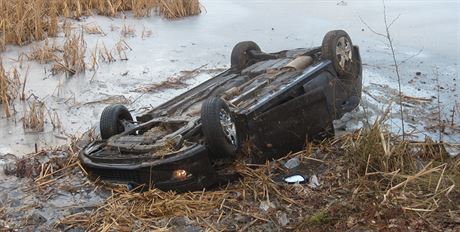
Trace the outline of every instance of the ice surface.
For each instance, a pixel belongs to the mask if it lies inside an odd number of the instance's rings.
[[[74,24],[98,24],[107,35],[85,35],[87,46],[87,60],[92,49],[102,42],[110,49],[123,38],[133,50],[126,52],[129,60],[110,63],[99,62],[99,68],[94,76],[92,71],[69,78],[50,75],[50,65],[41,65],[34,62],[26,62],[19,70],[23,77],[29,65],[27,94],[33,94],[43,100],[50,111],[56,111],[63,124],[62,130],[53,130],[49,118],[43,133],[24,133],[21,120],[24,104],[20,102],[15,102],[15,108],[18,112],[14,118],[8,119],[1,117],[0,122],[0,154],[10,153],[22,154],[34,151],[36,143],[41,148],[67,143],[67,135],[81,133],[98,124],[99,115],[107,103],[84,104],[116,94],[135,102],[126,106],[135,114],[147,107],[154,107],[211,77],[215,73],[204,73],[188,81],[189,86],[184,89],[142,94],[133,90],[148,84],[161,82],[181,70],[191,70],[206,64],[207,68],[228,67],[232,46],[241,40],[252,40],[257,42],[263,50],[271,52],[286,49],[320,45],[324,34],[329,30],[344,29],[350,34],[354,44],[359,45],[364,64],[364,93],[361,107],[342,122],[346,130],[356,129],[362,125],[362,121],[375,119],[391,102],[392,116],[390,126],[395,133],[400,130],[399,107],[395,101],[398,87],[391,56],[384,39],[368,30],[361,21],[360,17],[376,30],[383,31],[382,6],[380,1],[347,0],[345,4],[336,5],[338,1],[303,1],[289,0],[283,1],[203,0],[205,9],[201,15],[173,21],[164,20],[157,16],[135,19],[128,14],[126,19],[92,16]],[[404,109],[408,119],[406,129],[418,131],[418,139],[423,139],[424,135],[439,137],[436,129],[430,129],[436,122],[434,113],[437,109],[437,90],[440,90],[441,119],[449,120],[453,118],[457,129],[460,122],[458,114],[460,80],[459,75],[459,4],[455,1],[387,1],[389,17],[401,16],[392,28],[398,61],[405,61],[401,66],[403,93],[408,96],[433,99],[431,103],[415,104]],[[20,65],[16,60],[19,53],[30,51],[31,45],[20,48],[11,45],[1,56],[6,69]],[[441,138],[451,143],[460,144],[459,131],[451,130]],[[123,25],[135,27],[135,37],[122,38],[120,31]],[[141,37],[143,31],[152,31],[152,36]],[[436,75],[439,80],[442,90],[436,86]],[[456,106],[457,110],[453,117],[451,112]],[[62,34],[56,41],[63,41]],[[368,114],[361,113],[368,108]],[[422,72],[419,77],[415,72]]]

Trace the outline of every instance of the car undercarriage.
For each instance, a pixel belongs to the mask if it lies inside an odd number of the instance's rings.
[[[121,105],[108,106],[101,115],[101,139],[89,144],[80,154],[83,165],[94,175],[103,179],[120,182],[152,185],[159,188],[184,191],[208,187],[220,182],[218,162],[243,158],[248,162],[262,162],[282,156],[290,152],[301,150],[308,141],[317,141],[334,135],[333,121],[356,107],[359,103],[361,96],[362,75],[361,60],[358,47],[352,45],[351,40],[346,32],[340,30],[329,32],[324,38],[322,46],[313,48],[302,48],[270,53],[262,52],[258,45],[250,41],[240,42],[233,49],[231,57],[231,68],[167,102],[133,119],[126,107]]]

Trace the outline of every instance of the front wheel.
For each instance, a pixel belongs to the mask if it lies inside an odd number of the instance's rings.
[[[329,32],[324,36],[322,44],[322,57],[331,60],[334,67],[336,71],[339,75],[346,75],[352,73],[353,65],[352,63],[353,59],[353,47],[352,42],[349,36],[345,31],[341,30],[335,30]]]
[[[228,106],[225,101],[218,97],[210,97],[203,103],[201,113],[202,131],[213,157],[216,158],[224,158],[233,156],[237,150],[238,144],[238,140],[234,118]]]
[[[131,115],[126,107],[122,105],[110,105],[105,108],[102,113],[100,119],[100,130],[102,139],[107,139],[117,134],[121,133],[126,130],[122,121],[134,121]]]

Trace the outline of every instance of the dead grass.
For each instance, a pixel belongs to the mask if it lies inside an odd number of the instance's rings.
[[[53,127],[53,129],[58,129],[62,127],[62,123],[59,117],[59,116],[56,111],[49,112],[51,111],[47,110],[49,118],[50,118],[50,121]]]
[[[435,211],[439,206],[439,202],[446,198],[456,187],[460,185],[460,179],[459,158],[455,159],[448,156],[443,143],[436,143],[429,139],[423,142],[400,141],[393,138],[381,128],[383,124],[377,122],[368,128],[355,134],[353,138],[349,138],[348,142],[344,143],[343,148],[347,152],[347,156],[354,165],[357,171],[365,181],[377,181],[379,185],[383,202],[387,201],[398,202],[404,209],[420,212]]]
[[[56,53],[62,51],[62,48],[60,48],[55,44],[50,44],[50,40],[45,40],[43,44],[41,45],[37,45],[32,47],[31,51],[27,56],[29,60],[34,60],[38,62],[39,63],[44,64],[52,62],[58,60]]]
[[[140,92],[149,92],[154,93],[162,91],[166,89],[181,89],[188,86],[184,81],[177,78],[171,77],[173,78],[168,78],[168,79],[159,83],[146,85],[136,89],[135,91]]]
[[[135,17],[142,17],[149,16],[151,12],[156,11],[168,18],[175,18],[198,14],[201,12],[198,0],[95,0],[1,0],[0,9],[0,51],[4,49],[7,44],[23,45],[33,41],[41,40],[48,37],[53,37],[58,34],[60,17],[72,18],[77,20],[84,16],[96,14],[112,17],[118,16],[120,12],[132,11]],[[86,27],[87,33],[103,33],[100,28],[94,27]],[[62,28],[66,31],[65,22]]]
[[[214,69],[205,69],[203,68],[207,65],[203,65],[193,70],[188,70],[182,71],[174,75],[159,83],[144,85],[146,86],[139,87],[133,91],[140,92],[158,92],[162,91],[166,89],[180,89],[188,86],[187,82],[186,81],[191,79],[204,72],[213,72],[220,69],[212,70]]]
[[[115,49],[117,52],[118,56],[121,61],[125,61],[129,59],[128,58],[126,52],[127,50],[132,51],[132,49],[129,45],[124,39],[120,39],[115,45]]]
[[[2,57],[0,57],[0,103],[2,106],[4,114],[7,118],[12,116],[14,109],[12,109],[12,104],[19,94],[20,89],[21,87],[21,83],[20,79],[19,74],[16,68],[13,68],[10,72],[6,72],[2,62]]]
[[[133,26],[124,24],[121,29],[121,33],[120,31],[121,36],[126,38],[127,37],[135,37],[136,33],[135,35],[135,28]]]
[[[2,34],[2,48],[7,44],[13,44],[22,45],[35,40],[41,40],[49,36],[55,36],[57,32],[58,23],[56,12],[56,1],[38,0],[28,1],[30,0],[16,0],[10,1],[6,0],[2,0],[0,6],[0,30]]]
[[[101,42],[101,46],[99,50],[99,56],[102,61],[107,63],[111,63],[116,61],[116,60],[113,55],[111,50],[108,50],[106,46],[103,42]]]
[[[45,118],[45,104],[41,101],[35,99],[30,103],[29,103],[27,108],[24,112],[24,115],[22,119],[24,129],[28,129],[32,132],[41,132],[44,130]]]
[[[193,15],[197,15],[201,13],[201,11],[200,4],[198,0],[178,0],[174,1],[168,0],[159,0],[159,10],[163,16],[169,19],[174,19]]]
[[[164,192],[157,189],[152,189],[146,192],[127,191],[125,188],[117,187],[113,190],[113,195],[107,200],[105,204],[88,215],[82,214],[76,214],[62,220],[61,224],[72,224],[78,222],[87,226],[86,228],[92,231],[97,231],[109,228],[119,231],[128,231],[138,229],[144,230],[164,227],[168,227],[168,223],[165,225],[158,223],[161,218],[168,218],[182,216],[187,216],[192,219],[197,221],[204,226],[218,230],[225,229],[222,227],[217,227],[218,222],[233,220],[233,216],[238,215],[242,215],[256,221],[267,222],[272,219],[266,218],[262,213],[257,212],[258,204],[254,207],[248,206],[247,203],[262,202],[278,199],[285,204],[298,204],[294,200],[284,196],[289,193],[290,188],[282,189],[277,186],[266,171],[268,169],[253,169],[244,165],[237,167],[246,177],[243,181],[225,189],[207,192],[202,191],[179,194],[172,192]],[[138,221],[136,225],[132,221]]]
[[[68,37],[67,37],[63,47],[63,51],[62,56],[56,62],[52,69],[52,74],[57,74],[65,72],[71,76],[85,71],[86,65],[84,60],[86,51],[86,43],[84,39],[83,33],[74,33]]]
[[[395,227],[413,230],[441,230],[453,227],[455,212],[459,212],[458,202],[460,195],[458,187],[460,175],[460,157],[454,158],[448,157],[442,149],[443,145],[428,140],[422,143],[396,141],[377,123],[368,128],[340,138],[309,146],[306,150],[290,155],[300,157],[300,161],[305,164],[312,160],[328,166],[324,172],[318,173],[322,185],[317,189],[312,189],[305,185],[289,185],[276,181],[276,173],[283,173],[282,160],[262,165],[252,165],[238,164],[233,168],[243,177],[240,181],[215,190],[183,193],[163,192],[154,188],[145,192],[129,191],[124,187],[112,187],[113,191],[112,196],[96,210],[74,214],[61,220],[60,224],[63,228],[82,227],[89,231],[113,230],[121,231],[165,229],[177,229],[172,219],[184,217],[190,219],[190,224],[214,231],[231,230],[246,230],[259,231],[274,230],[313,231],[336,230],[373,230],[390,229]],[[283,223],[280,219],[283,214],[288,218],[288,224]]]
[[[133,0],[131,3],[131,10],[132,10],[135,17],[144,17],[149,16],[153,9],[156,9],[158,5],[158,1],[156,0]]]
[[[144,26],[142,33],[141,34],[141,38],[144,39],[151,36],[152,35],[152,31],[148,29],[147,30]]]
[[[9,79],[4,69],[2,61],[2,58],[0,57],[0,101],[3,107],[3,110],[6,117],[10,117],[11,115],[10,104],[9,87],[10,86]]]
[[[102,29],[101,27],[95,24],[85,24],[87,25],[83,25],[83,31],[88,34],[94,34],[101,35],[105,36],[106,34]]]

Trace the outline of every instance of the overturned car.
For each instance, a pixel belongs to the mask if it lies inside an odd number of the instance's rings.
[[[354,46],[348,34],[341,30],[328,32],[325,36],[321,47],[286,50],[274,53],[263,53],[256,43],[249,41],[238,43],[233,49],[231,55],[231,68],[167,102],[133,119],[127,108],[121,105],[108,106],[103,110],[100,121],[101,140],[95,141],[85,147],[80,153],[81,162],[90,174],[102,179],[122,183],[144,184],[166,190],[185,191],[206,188],[222,181],[220,170],[227,165],[221,165],[241,157],[255,163],[277,158],[290,152],[301,150],[307,141],[320,140],[334,135],[333,121],[356,107],[361,99],[362,75],[361,59],[358,47]]]

